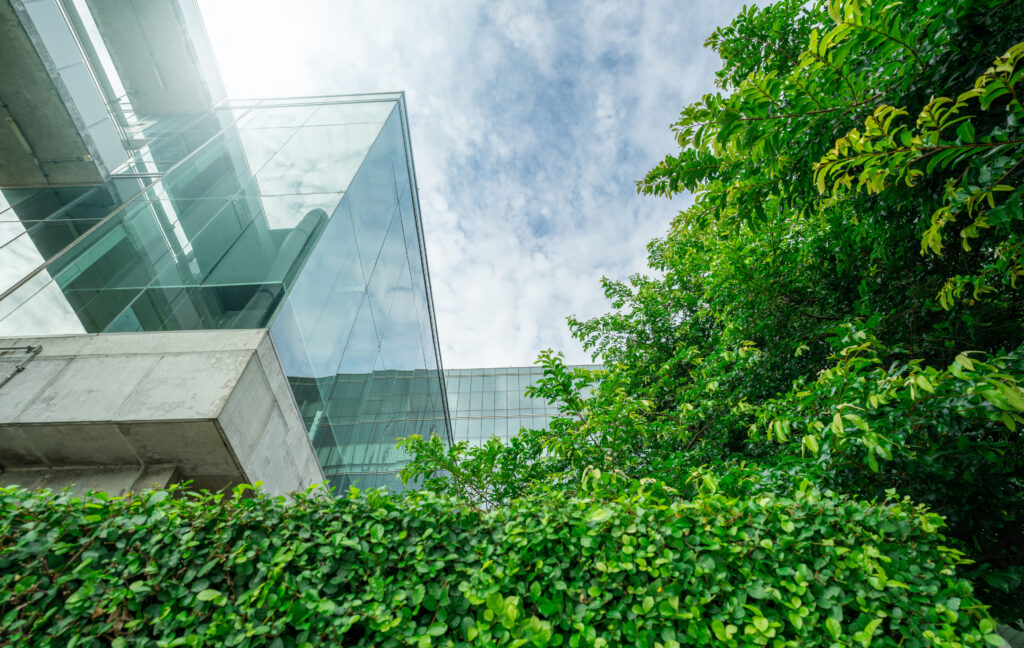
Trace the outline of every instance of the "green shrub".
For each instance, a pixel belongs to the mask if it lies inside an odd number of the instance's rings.
[[[940,517],[906,501],[858,502],[823,493],[806,483],[787,497],[765,495],[736,498],[716,489],[710,478],[696,499],[682,501],[653,483],[634,482],[602,491],[609,478],[591,475],[588,490],[620,494],[567,500],[555,495],[524,499],[507,508],[484,513],[426,492],[398,498],[371,491],[338,499],[301,495],[297,499],[225,497],[153,491],[125,498],[75,498],[67,494],[0,488],[0,644],[23,646],[202,646],[601,645],[946,646],[982,645],[994,626],[967,583],[953,573],[961,554],[943,545]]]

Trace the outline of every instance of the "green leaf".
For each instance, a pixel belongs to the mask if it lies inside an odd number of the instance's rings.
[[[149,593],[152,589],[151,585],[145,581],[139,580],[138,581],[134,581],[129,585],[129,589],[133,592],[138,593]]]
[[[842,417],[841,413],[837,412],[833,416],[831,424],[831,428],[834,433],[838,435],[842,435],[844,431],[844,426],[842,421]]]
[[[828,617],[825,622],[826,628],[829,634],[834,640],[838,640],[841,635],[841,625],[834,617]]]
[[[864,648],[868,648],[872,642],[875,631],[882,622],[880,618],[874,618],[860,631],[854,633],[855,640],[861,643]]]
[[[928,378],[921,374],[916,375],[916,382],[921,388],[930,393],[934,393],[935,390]]]
[[[714,619],[711,626],[715,637],[720,641],[727,641],[730,637],[726,630],[725,624],[719,619]]]
[[[819,453],[819,446],[817,437],[814,435],[807,435],[803,437],[803,445],[807,447],[813,455]]]
[[[856,414],[850,413],[843,415],[846,419],[854,423],[856,427],[863,431],[870,431],[870,427],[865,420]]]
[[[610,519],[613,514],[610,510],[602,507],[600,507],[591,511],[586,518],[587,523],[593,525],[602,523]]]
[[[872,472],[879,472],[879,466],[877,458],[875,452],[873,448],[868,450],[867,457],[867,462],[869,467]]]
[[[432,624],[427,630],[427,634],[433,637],[437,637],[441,636],[447,632],[447,626],[439,621]]]
[[[487,595],[486,600],[486,607],[496,615],[500,615],[504,611],[505,605],[505,599],[499,592],[492,592]]]
[[[217,598],[221,596],[221,592],[217,590],[213,589],[205,589],[197,594],[197,599],[200,601],[209,601]]]
[[[549,617],[553,616],[561,610],[560,606],[550,599],[546,598],[543,598],[538,601],[538,611],[545,616]]]
[[[974,128],[969,121],[964,121],[956,128],[956,133],[961,142],[970,144],[975,142],[975,133]]]
[[[1004,397],[1009,405],[1015,409],[1024,412],[1024,397],[1019,389],[1001,382],[995,381],[996,387]]]
[[[954,362],[964,369],[968,371],[973,371],[974,367],[973,363],[970,359],[966,354],[961,353],[957,355]]]

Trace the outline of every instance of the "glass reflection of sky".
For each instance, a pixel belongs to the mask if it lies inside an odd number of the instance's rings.
[[[362,104],[365,115],[351,116],[351,121],[388,116],[353,179],[271,330],[284,365],[307,370],[308,374],[288,372],[303,385],[295,391],[309,425],[320,460],[333,485],[344,490],[348,485],[397,487],[397,472],[409,458],[394,447],[396,439],[413,434],[445,433],[445,420],[434,340],[429,313],[414,198],[408,179],[409,165],[399,110],[388,114],[369,104]],[[331,121],[347,121],[336,106],[331,106]],[[318,110],[306,124],[329,117]]]
[[[482,444],[493,435],[506,440],[519,433],[520,428],[545,429],[552,418],[559,415],[558,407],[542,399],[528,398],[525,394],[525,389],[543,377],[543,367],[526,367],[463,369],[453,369],[445,372],[454,442],[464,441],[472,445]],[[600,365],[584,365],[592,370]]]
[[[144,146],[134,153],[126,173],[173,169],[153,184],[147,192],[128,203],[101,231],[79,240],[60,263],[61,277],[43,275],[8,300],[0,322],[0,333],[12,336],[39,319],[13,315],[19,308],[42,314],[60,290],[148,289],[202,285],[251,285],[285,278],[264,276],[267,267],[294,268],[298,259],[266,264],[280,255],[309,253],[307,242],[295,243],[295,230],[312,237],[319,232],[301,224],[306,216],[319,210],[330,217],[395,105],[394,101],[348,104],[258,108],[240,112],[242,128],[229,128],[216,136],[229,112],[221,111],[219,117],[175,116],[160,120],[140,119],[128,129]],[[37,249],[38,238],[25,231],[26,223],[13,219],[0,221],[1,289],[8,289],[47,260]],[[219,204],[215,210],[208,201],[234,200],[238,226],[232,224]],[[72,307],[93,330],[95,313],[87,315],[81,311],[97,301],[87,300]],[[126,271],[111,274],[95,271],[99,264],[126,266]],[[68,315],[68,305],[63,303],[54,312],[55,320]],[[99,318],[101,325],[120,319],[113,311]],[[320,113],[317,126],[303,127],[303,123]],[[6,200],[0,212],[8,216],[13,212]],[[42,288],[56,278],[59,288]],[[206,318],[207,325],[226,318]]]

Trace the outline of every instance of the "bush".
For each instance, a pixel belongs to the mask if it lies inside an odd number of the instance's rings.
[[[962,555],[943,545],[940,517],[906,501],[861,502],[823,493],[806,482],[786,497],[763,494],[733,498],[706,477],[697,496],[687,501],[652,482],[609,485],[610,477],[589,474],[589,497],[566,500],[555,494],[523,499],[507,507],[485,513],[424,491],[397,498],[373,490],[334,499],[305,494],[292,501],[259,495],[253,498],[157,491],[121,498],[0,489],[0,644],[24,646],[201,646],[604,645],[943,646],[982,645],[994,626],[967,583],[953,572]]]

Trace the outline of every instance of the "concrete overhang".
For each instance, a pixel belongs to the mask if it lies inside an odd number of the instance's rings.
[[[134,110],[141,114],[164,114],[197,113],[211,110],[225,95],[198,8],[193,0],[87,0],[87,4]]]
[[[265,491],[283,495],[325,480],[267,330],[228,330],[97,334],[0,340],[0,382],[11,376],[0,388],[0,484],[58,487],[74,483],[78,492],[94,486],[113,493],[191,479],[194,488],[220,489],[243,483],[263,482]],[[42,347],[34,356],[26,350]]]
[[[0,186],[13,187],[96,184],[104,181],[110,170],[126,158],[120,138],[71,31],[56,3],[51,1],[0,0],[0,155]]]

